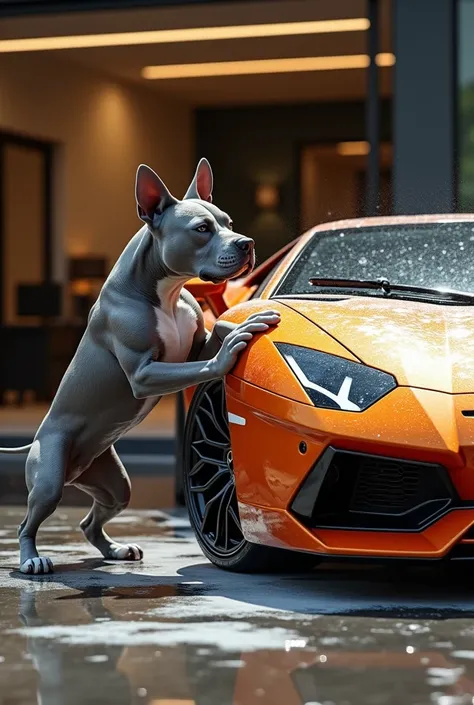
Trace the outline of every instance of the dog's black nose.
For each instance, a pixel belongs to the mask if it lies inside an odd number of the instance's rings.
[[[235,243],[238,248],[245,252],[249,253],[253,248],[254,246],[254,241],[250,238],[244,237],[242,237],[235,241]]]

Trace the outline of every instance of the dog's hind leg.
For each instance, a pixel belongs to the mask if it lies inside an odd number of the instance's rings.
[[[55,510],[62,497],[69,452],[69,441],[63,435],[53,434],[46,434],[34,442],[28,456],[26,463],[26,481],[29,492],[27,514],[19,529],[20,555],[20,571],[27,574],[45,574],[53,571],[53,565],[49,558],[39,556],[36,546],[36,538],[39,527]]]
[[[129,477],[114,448],[113,446],[95,459],[88,469],[78,477],[73,484],[93,497],[93,505],[89,513],[82,521],[80,525],[88,541],[100,551],[105,558],[115,560],[141,560],[143,553],[140,547],[134,544],[121,544],[112,540],[106,533],[103,528],[106,523],[116,516],[128,506],[131,494],[131,486]]]

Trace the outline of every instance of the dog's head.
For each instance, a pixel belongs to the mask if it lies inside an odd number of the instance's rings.
[[[147,224],[158,244],[162,261],[171,274],[192,278],[196,277],[216,283],[248,273],[253,269],[255,261],[253,240],[235,232],[230,217],[212,203],[213,176],[209,162],[201,158],[193,179],[183,199],[179,200],[172,195],[158,175],[146,165],[139,165],[136,178],[136,198],[139,217]]]

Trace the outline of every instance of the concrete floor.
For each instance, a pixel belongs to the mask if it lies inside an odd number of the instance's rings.
[[[0,705],[141,705],[465,705],[474,703],[474,574],[463,565],[406,568],[394,563],[389,567],[328,564],[305,576],[240,576],[216,570],[202,557],[183,514],[130,511],[110,525],[110,534],[140,543],[146,552],[143,564],[112,564],[101,559],[84,541],[75,528],[82,513],[77,509],[60,509],[43,528],[40,543],[43,553],[54,558],[56,574],[32,580],[16,572],[17,558],[16,527],[24,512],[10,507],[0,511]]]

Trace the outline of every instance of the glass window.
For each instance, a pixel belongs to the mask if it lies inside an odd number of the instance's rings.
[[[310,278],[373,280],[385,277],[392,285],[407,285],[431,288],[441,288],[474,293],[474,222],[469,222],[422,225],[391,226],[351,229],[340,231],[329,231],[315,234],[292,267],[276,294],[315,294],[315,289],[309,282]]]

